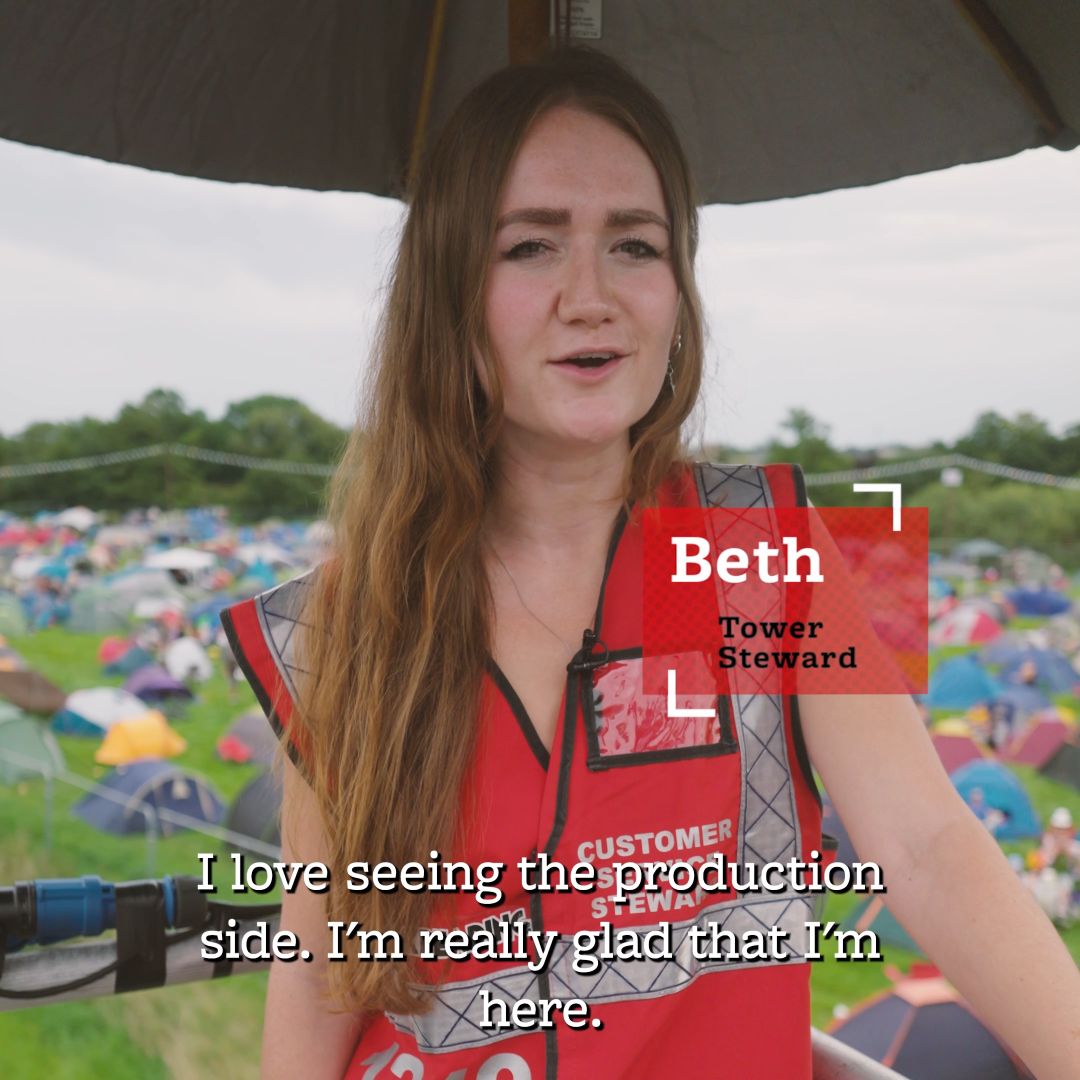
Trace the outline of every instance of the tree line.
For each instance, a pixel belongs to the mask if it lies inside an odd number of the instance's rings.
[[[136,403],[123,406],[112,420],[82,419],[57,423],[35,423],[11,437],[0,436],[0,465],[31,464],[98,455],[160,443],[179,443],[227,453],[323,465],[336,463],[349,433],[294,398],[262,395],[231,404],[217,420],[189,407],[177,392],[158,388]],[[322,507],[326,481],[316,476],[298,476],[213,464],[171,455],[93,469],[14,479],[0,478],[0,509],[23,515],[80,504],[115,513],[147,506],[172,508],[224,505],[236,521],[250,522],[272,517],[291,518],[316,516]],[[714,461],[798,462],[808,474],[854,469],[880,463],[958,452],[978,459],[1061,476],[1080,476],[1080,423],[1056,436],[1043,420],[1024,412],[1011,420],[991,411],[979,416],[970,430],[954,442],[885,451],[840,449],[831,442],[829,428],[805,410],[791,410],[778,437],[756,451],[718,445],[708,450]],[[1014,483],[966,470],[960,488],[944,488],[937,473],[904,476],[905,503],[931,507],[931,535],[939,540],[982,535],[1011,546],[1031,544],[1073,567],[1080,563],[1080,493]],[[815,486],[811,495],[820,506],[856,504],[850,485]]]

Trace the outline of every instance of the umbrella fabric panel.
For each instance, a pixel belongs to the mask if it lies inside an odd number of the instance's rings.
[[[1080,36],[1080,13],[1072,0],[1044,0],[1036,14],[1021,0],[997,0],[965,5],[999,24],[997,52],[957,4],[868,4],[845,0],[822,6],[787,0],[755,5],[707,0],[670,0],[663,4],[605,4],[597,44],[647,81],[677,118],[706,202],[745,202],[852,186],[1009,154],[1046,143],[1072,147],[1080,126],[1080,79],[1071,51]],[[432,0],[228,3],[207,4],[194,0],[76,0],[60,9],[28,0],[1,0],[0,22],[0,136],[131,164],[217,179],[400,195],[412,147],[433,7]],[[458,0],[444,24],[432,88],[430,130],[435,132],[467,89],[508,60],[507,4]],[[1023,55],[1011,77],[1000,59],[1012,49]]]

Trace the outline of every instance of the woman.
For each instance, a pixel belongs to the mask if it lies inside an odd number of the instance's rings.
[[[331,891],[286,896],[281,924],[297,933],[313,961],[275,965],[268,994],[263,1056],[264,1077],[454,1076],[459,1078],[737,1076],[809,1076],[808,964],[802,962],[807,904],[796,894],[715,905],[715,899],[614,902],[611,864],[724,854],[734,861],[810,855],[820,846],[820,811],[806,749],[865,856],[882,863],[892,905],[983,1015],[1046,1077],[1076,1075],[1080,980],[1059,942],[946,780],[909,700],[807,696],[797,703],[770,692],[730,699],[715,722],[675,725],[635,710],[640,677],[641,506],[803,502],[796,469],[693,470],[683,459],[678,435],[699,391],[703,343],[693,266],[698,231],[690,171],[665,113],[649,92],[604,56],[577,51],[490,77],[455,111],[416,179],[383,321],[370,414],[351,443],[333,489],[336,556],[319,574],[234,609],[227,620],[240,661],[287,740],[284,857],[331,867]],[[577,971],[564,943],[607,922],[619,928],[784,926],[793,935],[787,957],[756,964],[637,959]],[[511,928],[539,935],[522,955],[482,961],[326,961],[329,952],[356,954],[356,939],[329,939],[326,919],[397,932],[410,955],[424,927]],[[499,903],[488,905],[464,876],[457,891],[347,891],[347,864],[451,860],[506,865]],[[517,861],[538,854],[597,867],[598,888],[546,893],[523,888]],[[583,1020],[570,1008],[548,1028],[501,1027],[497,1002],[586,999],[592,1012]],[[538,961],[545,931],[554,935],[545,964]],[[1038,956],[1038,979],[1024,973],[1030,956]],[[327,986],[345,1010],[332,1012]]]

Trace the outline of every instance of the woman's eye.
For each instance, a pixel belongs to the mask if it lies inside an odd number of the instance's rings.
[[[628,238],[616,244],[616,250],[626,252],[636,261],[645,261],[660,257],[660,252],[651,244],[641,238]],[[543,240],[537,239],[525,239],[514,245],[504,254],[504,258],[515,260],[526,260],[542,254],[547,250],[547,246]]]
[[[659,253],[656,248],[644,240],[635,238],[625,240],[619,245],[620,249],[625,250],[635,259],[644,260],[658,257]]]
[[[532,239],[522,241],[516,244],[507,251],[505,257],[511,259],[518,259],[527,258],[543,251],[543,243],[539,240]]]

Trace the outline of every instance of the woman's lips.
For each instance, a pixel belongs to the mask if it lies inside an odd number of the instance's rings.
[[[588,382],[596,381],[603,378],[615,370],[626,358],[625,356],[615,356],[609,360],[599,363],[593,362],[587,365],[573,360],[556,361],[552,365],[578,380]]]

